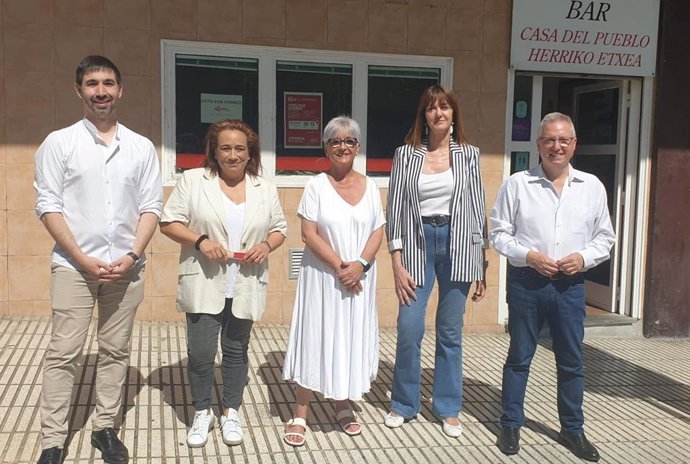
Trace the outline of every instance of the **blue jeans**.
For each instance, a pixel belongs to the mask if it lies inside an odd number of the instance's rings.
[[[503,368],[501,425],[514,427],[524,425],[524,399],[531,363],[544,322],[548,320],[557,367],[557,404],[562,430],[568,433],[578,433],[583,430],[584,418],[582,408],[584,388],[583,356],[582,349],[584,334],[585,302],[584,278],[581,274],[571,278],[554,280],[541,276],[531,268],[516,268],[511,266],[509,271],[508,295],[510,346],[506,362]]]
[[[222,354],[221,370],[223,381],[223,391],[222,404],[223,408],[240,409],[248,371],[248,347],[253,321],[237,318],[231,313],[233,299],[226,299],[224,310],[220,314],[187,313],[188,365],[187,370],[192,396],[193,407],[197,411],[208,410],[211,406],[211,396],[215,373],[215,358],[218,348],[219,330],[221,337],[220,343]]]
[[[438,280],[439,295],[436,319],[436,341],[432,412],[439,418],[458,417],[462,404],[462,334],[464,310],[470,286],[470,282],[451,282],[450,278],[451,274],[449,225],[434,227],[428,224],[423,224],[426,246],[425,285],[416,289],[417,299],[408,306],[400,305],[397,323],[397,342],[392,393],[391,410],[402,417],[411,418],[421,410],[420,392],[421,370],[421,344],[424,334],[426,308],[435,278]]]

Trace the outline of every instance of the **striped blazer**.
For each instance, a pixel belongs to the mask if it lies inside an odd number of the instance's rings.
[[[486,228],[485,195],[480,173],[479,151],[477,147],[466,144],[458,144],[451,140],[450,145],[451,166],[454,183],[451,204],[450,243],[451,281],[470,282],[485,279],[483,246],[485,242]],[[418,286],[424,286],[424,265],[426,258],[426,250],[420,210],[418,181],[422,170],[427,149],[427,139],[419,146],[405,145],[396,149],[394,157],[388,193],[386,230],[389,251],[402,250],[402,262]]]

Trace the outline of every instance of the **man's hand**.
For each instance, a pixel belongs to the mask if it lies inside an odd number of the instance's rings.
[[[96,258],[87,255],[83,255],[78,258],[74,258],[78,267],[86,272],[91,276],[102,282],[118,280],[122,275],[114,271],[112,264],[108,264]]]
[[[101,276],[101,280],[108,280],[113,281],[118,279],[125,275],[134,265],[135,261],[130,255],[125,255],[110,264],[110,268],[111,274],[106,274],[108,276],[106,277]],[[117,278],[111,278],[111,275],[113,276],[117,275]]]
[[[526,258],[526,261],[529,266],[533,268],[542,275],[550,277],[559,272],[559,263],[550,258],[546,255],[540,252],[534,251],[529,251]]]
[[[574,275],[580,272],[584,267],[584,258],[579,253],[575,252],[568,255],[564,257],[557,261],[558,266],[560,271],[569,276]]]

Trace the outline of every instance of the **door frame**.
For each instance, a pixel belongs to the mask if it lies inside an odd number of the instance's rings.
[[[653,77],[642,78],[621,76],[612,77],[592,75],[557,74],[517,71],[521,74],[527,74],[533,77],[532,108],[531,117],[532,133],[536,134],[541,118],[543,77],[560,77],[623,80],[630,91],[627,112],[623,119],[627,121],[628,127],[635,126],[636,130],[628,130],[626,139],[624,195],[619,203],[619,208],[625,203],[622,231],[617,239],[620,252],[619,271],[619,280],[620,290],[616,312],[638,320],[642,317],[646,274],[645,267],[647,248],[647,235],[649,216],[649,199],[651,180],[651,138],[653,99]],[[516,69],[509,69],[507,83],[503,180],[510,176],[511,151],[526,151],[530,153],[529,166],[533,168],[538,162],[538,154],[535,142],[512,142],[513,99]],[[498,304],[497,323],[508,324],[508,310],[506,298],[507,258],[499,256]]]

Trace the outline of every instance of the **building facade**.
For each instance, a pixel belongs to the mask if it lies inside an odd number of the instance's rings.
[[[488,209],[508,173],[535,163],[534,124],[546,110],[579,111],[578,129],[598,139],[582,152],[582,168],[598,169],[610,182],[611,208],[622,238],[610,267],[592,276],[590,305],[644,324],[646,333],[690,336],[690,324],[679,304],[688,297],[687,276],[677,270],[689,267],[690,255],[674,251],[688,240],[676,226],[681,205],[689,199],[688,182],[666,183],[666,178],[681,179],[690,141],[680,122],[689,119],[679,109],[661,114],[660,109],[689,96],[678,80],[687,33],[678,23],[688,9],[682,1],[661,1],[656,69],[650,74],[608,74],[526,69],[511,65],[511,49],[516,47],[514,2],[507,0],[142,0],[5,0],[1,1],[0,102],[0,314],[49,314],[50,256],[52,240],[34,214],[33,154],[48,133],[81,118],[81,105],[72,91],[75,65],[87,54],[104,54],[113,60],[123,73],[124,96],[118,111],[122,123],[152,139],[159,150],[167,198],[179,170],[198,165],[201,137],[209,123],[222,117],[240,117],[259,130],[265,176],[277,183],[290,230],[285,245],[271,255],[268,303],[263,322],[290,324],[296,282],[295,271],[302,247],[296,210],[308,175],[324,168],[318,135],[323,122],[340,113],[350,114],[362,124],[364,135],[356,169],[374,176],[385,198],[392,151],[407,131],[420,90],[436,81],[450,86],[459,94],[465,131],[471,143],[480,147]],[[137,316],[143,320],[180,320],[175,308],[178,245],[157,232],[149,247],[146,297]],[[487,297],[479,303],[467,302],[466,329],[477,331],[503,331],[505,320],[505,264],[493,250],[487,250]],[[394,326],[398,310],[386,246],[379,251],[378,303],[381,326]],[[593,4],[588,20],[611,18],[621,0]],[[583,4],[578,16],[585,16],[589,2],[562,2]],[[431,304],[427,322],[434,321]]]

